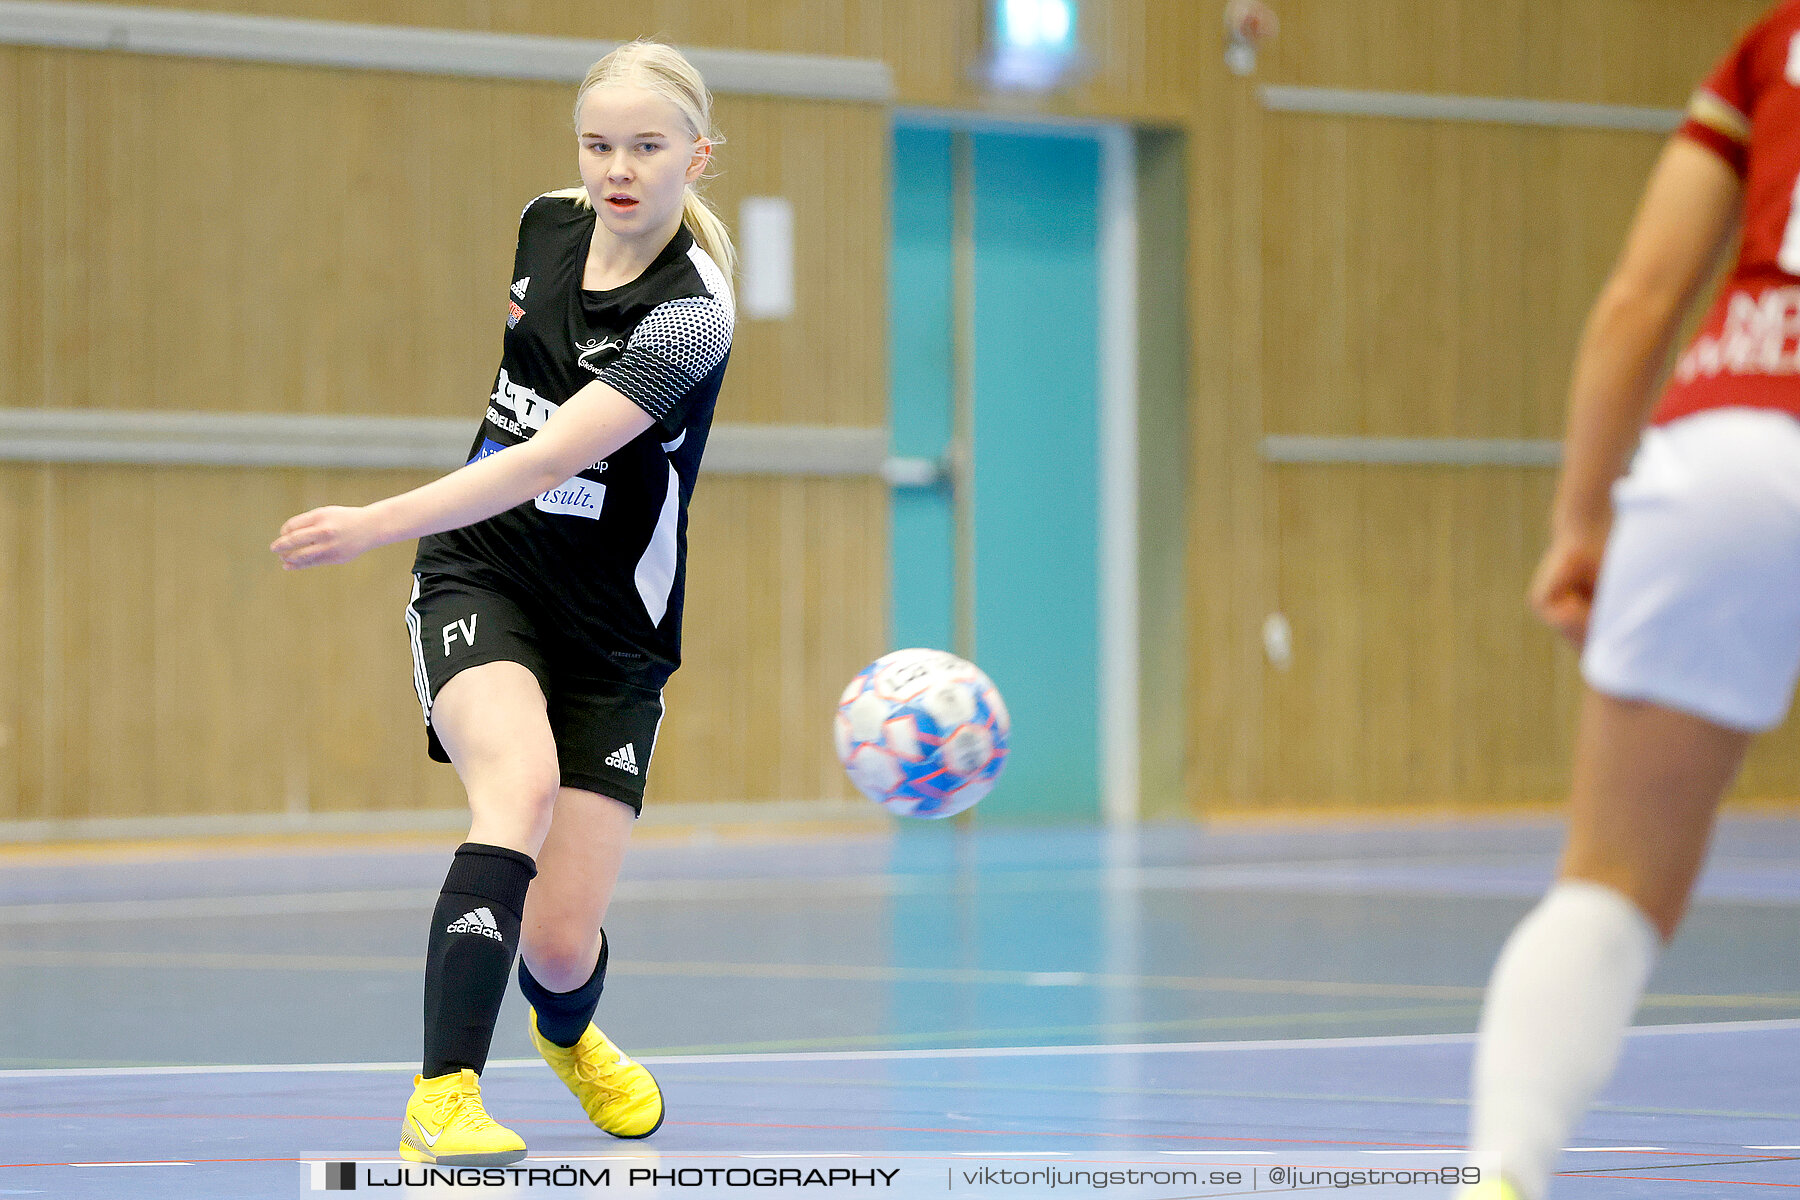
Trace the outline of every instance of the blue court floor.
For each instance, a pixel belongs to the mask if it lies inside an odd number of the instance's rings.
[[[1514,821],[1246,830],[1166,825],[1123,838],[1088,829],[993,831],[910,825],[891,834],[756,841],[647,839],[633,849],[608,928],[615,950],[599,1023],[658,1073],[669,1119],[649,1142],[624,1144],[595,1133],[527,1045],[520,1000],[509,996],[483,1087],[490,1111],[526,1136],[536,1165],[609,1172],[608,1187],[416,1186],[391,1159],[417,1053],[422,931],[453,841],[135,847],[0,853],[0,1196],[294,1196],[324,1187],[311,1160],[362,1163],[364,1189],[387,1185],[413,1195],[748,1194],[725,1171],[819,1171],[818,1185],[749,1188],[774,1194],[1039,1195],[1097,1190],[1082,1172],[1137,1171],[1145,1181],[1108,1188],[1126,1197],[1248,1195],[1277,1190],[1439,1197],[1449,1189],[1421,1185],[1338,1188],[1328,1173],[1460,1165],[1468,1066],[1482,983],[1503,937],[1548,880],[1559,832],[1548,822]],[[1800,819],[1742,816],[1724,822],[1690,922],[1657,969],[1620,1071],[1565,1156],[1557,1197],[1667,1198],[1800,1195]],[[840,1177],[876,1168],[900,1172],[877,1189]],[[1270,1173],[1319,1170],[1295,1184]]]

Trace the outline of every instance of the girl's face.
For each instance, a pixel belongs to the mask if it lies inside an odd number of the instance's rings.
[[[670,236],[679,223],[686,186],[700,178],[710,155],[710,142],[692,137],[686,119],[672,102],[646,89],[623,84],[594,87],[582,100],[578,125],[578,159],[581,178],[600,218],[610,233],[628,240],[659,235]]]

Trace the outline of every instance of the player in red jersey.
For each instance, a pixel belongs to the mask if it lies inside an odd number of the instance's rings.
[[[1542,1200],[1559,1152],[1617,1061],[1622,1039],[1661,947],[1681,922],[1722,795],[1735,777],[1753,735],[1781,721],[1800,673],[1800,174],[1800,0],[1785,0],[1750,30],[1694,95],[1684,124],[1659,157],[1620,258],[1587,322],[1575,362],[1564,464],[1552,511],[1552,539],[1529,589],[1536,613],[1581,649],[1585,690],[1575,745],[1568,837],[1555,885],[1508,939],[1490,981],[1475,1062],[1470,1148],[1498,1155],[1500,1174],[1468,1195]],[[1741,231],[1740,258],[1652,415],[1656,382],[1677,331],[1733,234]]]

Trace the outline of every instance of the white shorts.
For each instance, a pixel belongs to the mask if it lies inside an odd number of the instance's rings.
[[[1613,486],[1615,520],[1604,555],[1582,665],[1583,678],[1597,691],[1617,698],[1649,701],[1743,731],[1765,731],[1783,720],[1800,673],[1800,421],[1778,411],[1728,408],[1703,412],[1648,431],[1627,475]]]

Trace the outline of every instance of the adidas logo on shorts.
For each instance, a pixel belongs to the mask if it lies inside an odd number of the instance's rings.
[[[470,912],[450,924],[445,931],[450,934],[475,933],[488,937],[496,941],[503,941],[503,936],[499,930],[490,909],[484,906]]]
[[[635,776],[640,774],[636,759],[633,745],[629,743],[621,747],[610,755],[604,760],[605,765],[627,772]]]
[[[527,276],[515,281],[511,286],[511,291],[515,298],[519,300],[523,300],[532,277]]]

